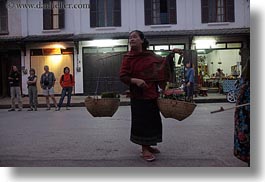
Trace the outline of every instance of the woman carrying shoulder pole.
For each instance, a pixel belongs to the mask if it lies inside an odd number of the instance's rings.
[[[151,51],[147,50],[149,44],[143,33],[137,29],[129,34],[129,39],[130,51],[124,56],[120,72],[120,80],[130,87],[131,101],[131,131],[130,140],[134,143],[140,145],[142,149],[141,156],[147,161],[153,161],[156,159],[155,154],[160,153],[159,148],[152,147],[163,141],[162,140],[162,124],[159,109],[157,103],[157,99],[159,96],[159,88],[164,89],[165,86],[170,77],[169,65],[165,59]],[[177,54],[179,50],[175,49]]]

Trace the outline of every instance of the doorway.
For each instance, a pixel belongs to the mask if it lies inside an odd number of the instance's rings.
[[[116,92],[121,93],[128,89],[120,80],[119,77],[120,66],[121,66],[123,55],[127,52],[116,52],[112,53],[108,52],[110,53],[84,53],[83,56],[84,81],[84,94],[89,95],[94,95],[97,89],[97,94],[104,92],[112,91]]]
[[[0,52],[0,97],[9,97],[10,95],[10,91],[8,79],[8,76],[12,65],[16,65],[19,71],[20,69],[21,71],[21,54],[20,50],[10,50],[6,52]]]

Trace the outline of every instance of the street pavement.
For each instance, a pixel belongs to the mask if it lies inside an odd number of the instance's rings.
[[[181,121],[163,118],[163,142],[158,146],[162,153],[156,155],[157,160],[153,162],[146,162],[140,156],[140,147],[130,142],[129,138],[130,132],[130,106],[120,106],[118,110],[112,118],[95,118],[90,115],[84,107],[75,107],[68,111],[64,108],[60,111],[46,111],[45,108],[41,108],[37,111],[29,112],[25,109],[20,112],[9,112],[5,109],[0,110],[0,166],[31,166],[35,167],[39,166],[72,167],[247,167],[247,164],[239,160],[233,156],[233,135],[234,129],[233,110],[212,114],[209,112],[218,109],[222,106],[225,108],[232,107],[234,104],[224,103],[209,103],[205,104],[198,104],[193,114],[185,120]]]

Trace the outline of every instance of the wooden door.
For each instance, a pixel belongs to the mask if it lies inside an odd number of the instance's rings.
[[[54,88],[55,92],[55,94],[60,94],[61,92],[61,87],[59,83],[62,73],[63,75],[63,70],[66,66],[70,68],[71,74],[73,74],[73,55],[71,54],[69,55],[59,55],[39,56],[31,56],[31,68],[34,68],[36,72],[36,74],[38,78],[37,86],[39,94],[42,94],[42,90],[40,86],[40,80],[41,76],[44,72],[44,66],[47,65],[49,66],[49,70],[54,73],[56,80]]]

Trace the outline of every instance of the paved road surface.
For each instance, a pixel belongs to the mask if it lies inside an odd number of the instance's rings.
[[[163,143],[158,145],[162,153],[157,156],[157,160],[151,163],[143,161],[140,156],[140,147],[134,144],[129,141],[130,125],[130,106],[121,106],[115,115],[111,118],[94,118],[87,112],[85,108],[72,108],[69,112],[63,109],[59,112],[52,111],[46,111],[43,107],[36,112],[29,112],[25,110],[21,112],[7,112],[7,110],[0,110],[0,166],[104,166],[139,166],[143,167],[148,166],[156,167],[163,166],[181,167],[216,166],[248,166],[233,156],[233,110],[215,114],[210,114],[210,111],[218,109],[221,105],[225,107],[232,107],[230,103],[216,104],[199,104],[198,105],[192,116],[181,122],[171,119],[163,119]]]

